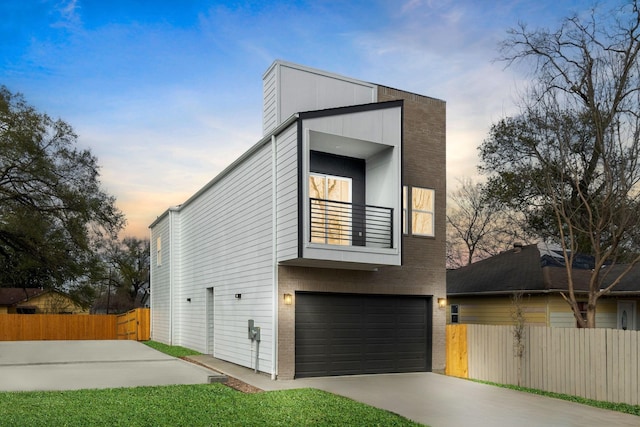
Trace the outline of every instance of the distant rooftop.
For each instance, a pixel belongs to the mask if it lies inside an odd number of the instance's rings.
[[[454,270],[447,271],[447,295],[492,295],[519,292],[540,293],[562,292],[568,290],[568,281],[562,249],[559,245],[541,244],[518,246],[494,256]],[[574,287],[577,292],[587,292],[594,265],[593,257],[586,255],[578,255],[574,257],[573,270]],[[611,293],[640,293],[640,266],[635,266],[614,289]],[[605,266],[601,271],[603,286],[618,277],[628,265]]]

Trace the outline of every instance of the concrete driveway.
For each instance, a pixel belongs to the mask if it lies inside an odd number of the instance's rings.
[[[274,381],[264,374],[256,374],[251,370],[204,355],[191,358],[229,376],[237,378],[264,390],[274,390],[309,387],[320,389],[399,414],[415,421],[435,427],[484,426],[498,427],[553,426],[600,427],[605,426],[640,427],[640,417],[518,391],[506,389],[433,373],[418,373],[329,377]]]
[[[0,391],[66,390],[96,388],[104,388],[207,383],[212,372],[206,369],[185,361],[168,356],[138,342],[122,341],[22,341],[0,342]]]

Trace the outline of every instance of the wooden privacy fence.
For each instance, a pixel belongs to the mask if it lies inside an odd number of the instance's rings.
[[[523,350],[522,358],[515,356],[513,326],[471,325],[447,325],[447,361],[445,372],[449,375],[514,385],[611,402],[621,402],[636,405],[640,404],[640,331],[628,331],[609,329],[579,329],[526,326],[522,340]]]
[[[110,340],[119,339],[146,340],[150,339],[149,309],[135,309],[122,315],[27,314],[0,314],[0,341],[51,340]],[[126,319],[126,325],[122,327],[118,323],[121,318]]]
[[[0,318],[0,341],[50,340],[90,340],[97,339],[101,340],[116,339],[116,321],[115,316],[103,315],[43,314],[2,314]]]
[[[116,331],[117,339],[125,339],[130,340],[145,341],[150,339],[150,309],[138,308],[117,316],[116,321]]]

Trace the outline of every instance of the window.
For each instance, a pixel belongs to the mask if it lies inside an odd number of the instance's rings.
[[[403,234],[408,234],[408,188],[407,186],[403,186],[402,207],[402,226]]]
[[[412,189],[412,235],[434,236],[434,190],[414,187]]]
[[[459,322],[459,305],[457,304],[451,304],[450,307],[450,317],[451,315],[450,322],[452,324],[458,324]]]
[[[411,230],[411,234],[418,236],[435,236],[434,228],[435,190],[417,187],[411,187],[403,186],[403,234],[409,234],[409,227]],[[412,220],[409,225],[409,218]]]
[[[339,177],[327,175],[311,174],[309,178],[309,196],[311,200],[311,242],[338,245],[351,245],[351,200],[352,182],[350,178]]]
[[[161,266],[162,264],[161,239],[161,237],[158,237],[156,243],[156,262],[157,266]]]

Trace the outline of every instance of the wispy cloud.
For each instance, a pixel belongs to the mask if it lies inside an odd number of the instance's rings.
[[[513,111],[512,89],[523,77],[492,62],[506,29],[521,20],[545,23],[565,14],[563,8],[576,7],[582,0],[552,1],[499,0],[490,4],[471,0],[374,0],[294,2],[134,2],[128,1],[94,2],[75,0],[42,0],[38,2],[0,2],[0,11],[11,19],[0,25],[0,34],[7,43],[0,43],[0,74],[10,89],[22,92],[37,108],[68,121],[80,135],[80,144],[89,146],[102,164],[102,179],[129,217],[130,230],[142,230],[169,206],[183,202],[261,137],[261,75],[274,59],[278,58],[447,100],[448,177],[474,175],[477,162],[476,147],[484,138],[492,122]]]
[[[405,14],[414,10],[420,7],[423,1],[419,0],[409,0],[404,3],[400,9],[401,14]]]
[[[54,11],[58,13],[59,18],[54,18],[52,25],[52,27],[56,28],[77,29],[81,27],[82,23],[80,12],[80,4],[78,0],[59,0],[54,7]]]

